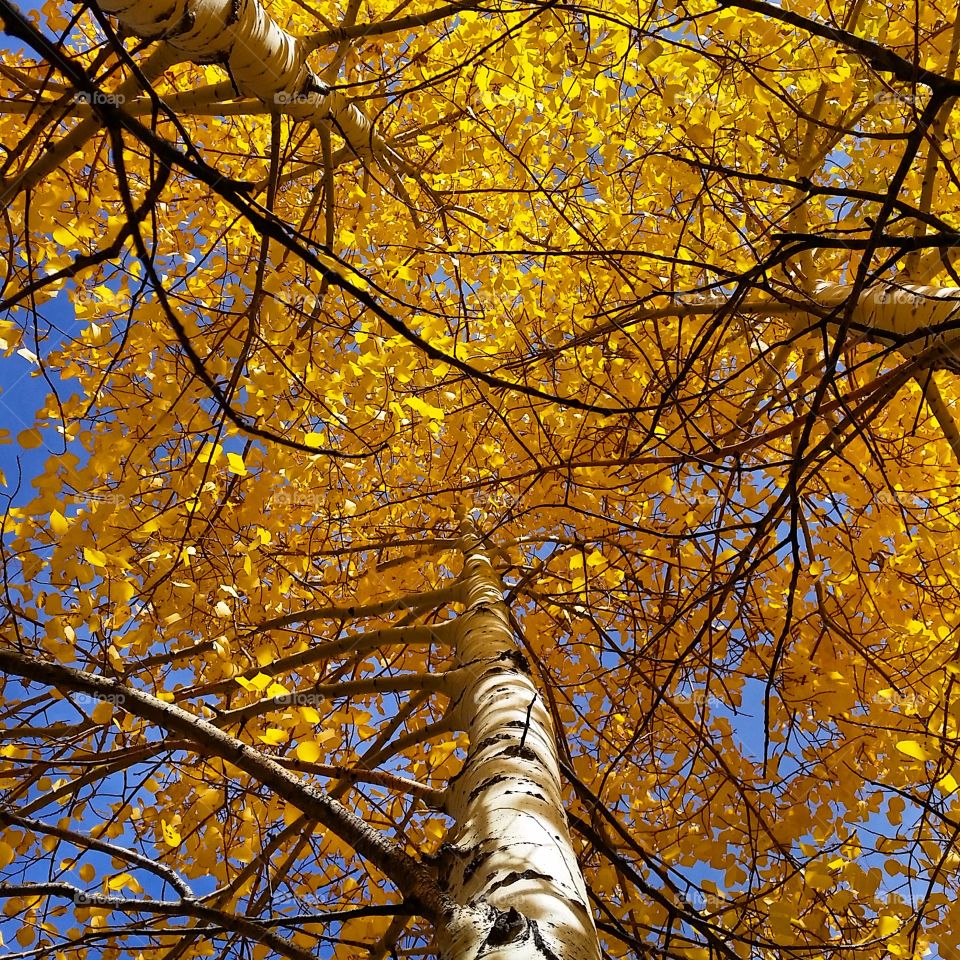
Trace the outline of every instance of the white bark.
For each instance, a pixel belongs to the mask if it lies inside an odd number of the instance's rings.
[[[444,960],[599,960],[599,946],[585,885],[573,848],[563,807],[555,735],[550,715],[529,675],[525,660],[514,642],[498,579],[468,523],[464,528],[464,612],[456,631],[456,659],[471,673],[458,706],[458,716],[471,741],[463,772],[450,784],[445,808],[456,822],[438,857],[439,882],[458,907],[437,924],[437,943]]]
[[[239,94],[259,100],[271,109],[319,124],[330,123],[342,135],[357,154],[365,157],[378,156],[385,148],[374,132],[370,122],[359,109],[338,92],[329,90],[307,64],[308,48],[304,42],[281,28],[269,15],[259,0],[100,0],[98,5],[103,12],[115,16],[125,29],[136,36],[147,39],[162,37],[168,45],[194,63],[220,63],[227,69]]]
[[[932,327],[931,332],[898,346],[899,352],[908,357],[914,357],[933,347],[944,348],[937,365],[957,371],[957,359],[951,348],[960,338],[960,288],[910,284],[880,284],[862,293],[852,313],[852,319],[859,325],[867,327],[882,339],[885,333],[891,338],[912,337]],[[851,288],[843,284],[820,282],[816,286],[813,298],[820,307],[841,310],[851,296]]]

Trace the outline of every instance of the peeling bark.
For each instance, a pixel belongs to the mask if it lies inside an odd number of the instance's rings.
[[[563,806],[555,735],[550,715],[527,670],[525,660],[515,646],[497,575],[468,522],[463,529],[465,612],[457,623],[455,652],[458,665],[470,672],[459,702],[458,715],[472,742],[462,772],[449,786],[446,809],[455,822],[437,860],[439,882],[457,908],[437,920],[437,940],[442,960],[599,960],[599,946],[585,886],[572,845]]]

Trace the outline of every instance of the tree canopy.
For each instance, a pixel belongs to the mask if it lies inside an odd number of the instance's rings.
[[[6,435],[3,535],[1,933],[15,956],[137,958],[436,955],[436,911],[427,900],[443,867],[457,777],[474,751],[461,703],[473,680],[460,625],[495,601],[466,599],[461,573],[482,550],[501,578],[516,655],[553,730],[567,824],[604,956],[683,959],[953,956],[960,882],[957,675],[960,437],[952,411],[958,394],[956,96],[960,29],[951,4],[783,0],[380,2],[123,0],[25,10],[0,0],[7,47],[0,63],[0,191],[3,227],[0,344],[49,386],[28,427]]]

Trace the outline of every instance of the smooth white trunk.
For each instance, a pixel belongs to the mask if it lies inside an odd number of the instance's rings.
[[[524,658],[514,641],[498,579],[489,560],[467,524],[464,530],[464,601],[466,609],[457,626],[455,651],[458,664],[471,670],[458,707],[459,725],[468,731],[471,745],[462,772],[449,786],[445,808],[456,822],[438,859],[440,885],[458,907],[436,927],[441,958],[451,960],[599,960],[600,952],[585,885],[572,845],[563,806],[555,734],[549,713],[531,678]]]

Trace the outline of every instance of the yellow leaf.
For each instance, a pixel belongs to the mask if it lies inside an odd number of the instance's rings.
[[[300,714],[307,723],[316,724],[321,723],[321,717],[317,710],[311,706],[301,706],[299,709]]]
[[[316,742],[309,741],[298,744],[296,754],[299,761],[306,763],[315,763],[321,755],[321,750],[319,746]]]
[[[112,877],[107,880],[107,886],[109,890],[115,892],[126,888],[136,893],[143,893],[143,888],[134,876],[128,873],[122,873]]]
[[[946,773],[941,779],[937,781],[937,785],[940,791],[945,795],[949,795],[956,791],[960,785],[955,777],[950,773]]]
[[[83,553],[84,559],[93,566],[98,567],[105,567],[107,560],[106,556],[102,551],[87,547],[83,547]]]
[[[428,758],[428,762],[431,767],[438,766],[448,758],[454,751],[457,747],[457,740],[451,740],[437,744],[432,747]]]
[[[433,420],[443,420],[444,416],[444,411],[440,408],[434,406],[419,398],[413,397],[409,397],[404,399],[403,403],[422,415]]]
[[[113,715],[113,705],[109,702],[101,700],[93,710],[91,714],[92,720],[98,724],[105,724],[109,723]]]
[[[880,916],[877,921],[876,934],[877,937],[886,937],[892,934],[898,930],[900,925],[899,918],[892,916]]]
[[[134,595],[136,591],[133,583],[127,580],[123,580],[112,584],[111,589],[114,595],[113,599],[117,600],[121,604],[128,602]]]
[[[198,456],[198,462],[203,463],[209,463],[218,459],[222,454],[222,446],[216,443],[212,443],[208,441],[201,450]]]
[[[50,515],[50,530],[57,536],[61,536],[69,530],[70,525],[66,518],[58,510],[53,510]]]
[[[34,449],[42,446],[42,437],[39,431],[31,428],[20,432],[17,436],[17,440],[20,446],[26,449]]]
[[[240,454],[234,453],[227,453],[228,471],[239,476],[247,476],[247,471],[243,458]]]
[[[161,827],[165,842],[171,847],[178,847],[182,841],[179,831],[171,824],[165,820],[161,820]]]
[[[22,332],[17,325],[8,321],[0,321],[0,349],[10,351],[17,346],[22,337]]]
[[[61,226],[56,226],[52,232],[52,236],[55,242],[59,245],[73,249],[77,246],[77,239],[71,231]]]
[[[918,741],[912,740],[904,740],[897,742],[896,747],[899,751],[907,756],[917,760],[924,761],[933,759],[933,755],[921,745]]]
[[[288,738],[288,734],[284,731],[277,728],[268,728],[263,735],[261,735],[257,738],[262,742],[271,746],[275,746],[285,742]]]
[[[87,862],[80,867],[79,872],[80,877],[84,882],[88,883],[92,881],[96,874],[95,866]]]
[[[661,56],[664,52],[664,48],[663,44],[656,40],[654,40],[644,48],[637,57],[638,66],[645,67]]]
[[[6,868],[15,859],[15,852],[12,846],[6,842],[0,841],[0,869]]]

